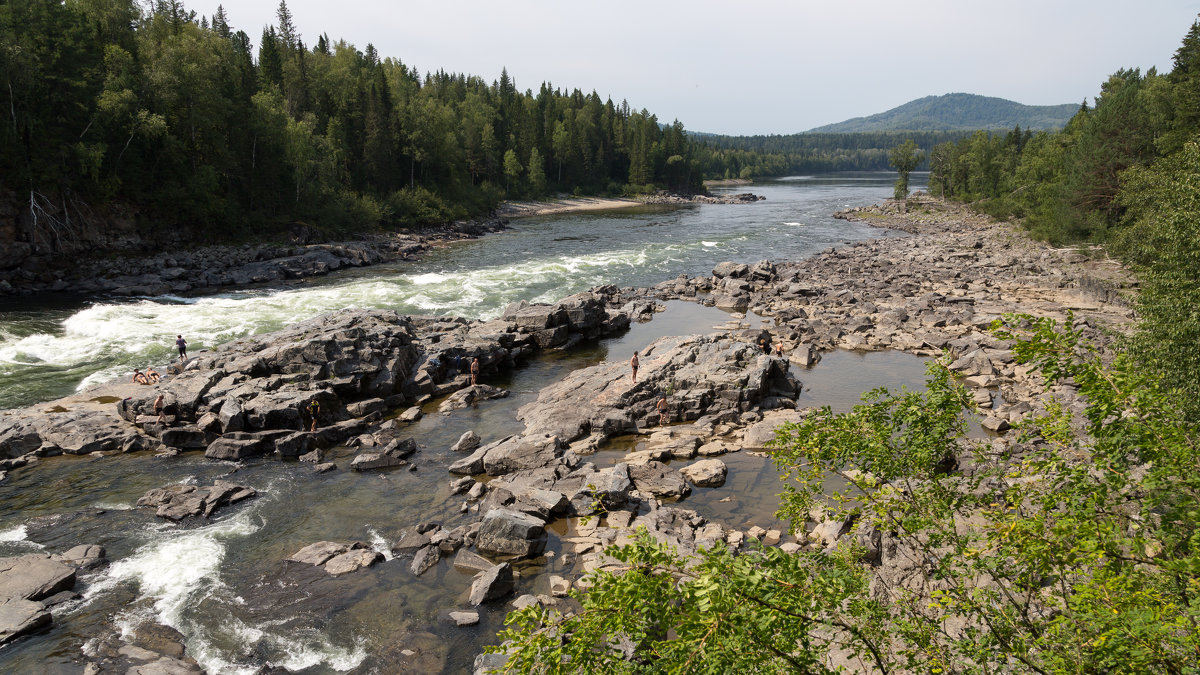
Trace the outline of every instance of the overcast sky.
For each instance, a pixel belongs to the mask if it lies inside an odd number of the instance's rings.
[[[1170,69],[1173,54],[1200,11],[1200,0],[1010,0],[1001,3],[972,0],[773,0],[709,1],[611,0],[592,2],[537,0],[478,1],[287,0],[295,24],[309,48],[322,33],[364,49],[371,42],[382,57],[394,57],[424,73],[439,69],[496,79],[505,66],[520,90],[538,89],[543,80],[565,90],[577,88],[656,114],[661,121],[681,120],[687,130],[731,134],[785,134],[884,111],[923,96],[966,92],[1040,105],[1091,101],[1108,75],[1123,67]],[[279,0],[222,0],[231,26],[248,32],[256,49],[264,26],[275,24]],[[210,17],[219,0],[185,1],[187,8]]]

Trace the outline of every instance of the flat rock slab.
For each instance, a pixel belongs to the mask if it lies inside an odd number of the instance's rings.
[[[49,626],[52,622],[51,614],[42,603],[21,598],[6,597],[0,599],[0,645],[6,644],[17,637]]]
[[[363,542],[346,543],[327,541],[321,541],[306,546],[288,558],[287,560],[321,567],[328,573],[335,576],[350,573],[377,563],[385,559],[382,554],[371,549]]]
[[[0,559],[0,598],[16,598],[28,600],[38,600],[72,588],[76,579],[76,572],[75,568],[54,560],[47,554],[29,554],[21,556]]]

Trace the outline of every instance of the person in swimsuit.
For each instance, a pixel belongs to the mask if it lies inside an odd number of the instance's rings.
[[[136,368],[132,377],[132,382],[135,383],[147,385],[150,383],[149,380],[143,372]]]
[[[637,352],[635,351],[630,361],[631,371],[631,381],[636,383],[636,377],[639,365],[639,360]]]
[[[470,367],[471,385],[474,386],[477,384],[477,380],[480,370],[480,365],[478,357],[475,357],[472,361]]]
[[[656,406],[656,407],[659,412],[659,422],[660,426],[665,426],[668,422],[668,414],[667,397],[664,393],[660,398]]]

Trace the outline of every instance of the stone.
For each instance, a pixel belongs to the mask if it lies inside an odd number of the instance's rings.
[[[323,565],[329,560],[336,556],[349,550],[349,545],[330,541],[320,541],[304,547],[288,558],[288,560],[317,566]]]
[[[571,588],[571,581],[561,576],[551,575],[549,583],[552,597],[564,597],[568,595]]]
[[[38,600],[72,588],[76,580],[76,568],[54,560],[48,554],[34,553],[8,558],[0,558],[0,598],[15,598],[27,600]]]
[[[60,554],[52,555],[52,559],[74,567],[78,569],[91,569],[99,566],[106,562],[106,550],[101,545],[78,545]]]
[[[480,619],[479,613],[475,611],[453,611],[449,613],[449,618],[454,622],[456,626],[462,627],[475,625],[479,623]]]
[[[417,550],[409,569],[414,575],[419,576],[435,566],[440,559],[441,552],[438,546],[434,545],[427,545]]]
[[[490,569],[497,564],[465,548],[460,548],[453,561],[453,565],[458,568],[461,568],[478,572]]]
[[[672,499],[681,499],[690,493],[691,489],[681,473],[660,462],[650,461],[643,465],[629,465],[628,469],[630,477],[636,489],[641,492],[651,494],[656,497]]]
[[[355,549],[336,555],[324,564],[324,569],[330,574],[336,576],[356,571],[384,560],[384,556],[375,550],[364,549]]]
[[[485,515],[475,542],[476,549],[484,552],[505,555],[527,556],[540,551],[545,546],[544,521],[528,514],[507,509],[493,509]]]
[[[438,407],[439,412],[444,413],[468,407],[481,401],[507,397],[509,392],[492,386],[479,384],[467,387],[455,392],[445,399]]]
[[[468,431],[463,433],[455,444],[450,448],[452,452],[469,452],[479,447],[481,442],[480,436],[475,431]]]
[[[42,603],[17,597],[0,597],[0,645],[5,644],[20,636],[46,628],[52,624],[52,616]]]
[[[471,605],[476,606],[503,598],[512,592],[514,587],[513,572],[510,563],[500,563],[478,574],[472,584],[468,601]]]
[[[695,485],[699,487],[719,487],[724,485],[728,470],[726,465],[723,461],[715,459],[704,459],[696,462],[680,470],[681,474]]]

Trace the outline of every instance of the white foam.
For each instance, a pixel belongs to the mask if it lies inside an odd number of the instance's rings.
[[[791,226],[803,226],[803,223],[799,222],[785,222],[782,224],[786,225]]]
[[[582,255],[553,255],[493,266],[353,279],[336,284],[319,284],[273,291],[254,290],[190,299],[172,296],[93,304],[64,319],[55,329],[17,338],[10,332],[0,337],[0,374],[6,380],[33,377],[33,369],[52,368],[77,374],[79,390],[109,380],[127,378],[134,368],[163,367],[175,358],[175,335],[184,335],[191,353],[238,338],[274,330],[328,312],[349,307],[395,309],[401,313],[444,314],[485,319],[497,317],[508,303],[524,298],[547,303],[603,283],[627,270],[652,269],[678,257],[684,249],[721,245],[717,242],[675,242]]]
[[[28,540],[28,533],[26,525],[20,525],[6,530],[0,530],[0,542],[15,544],[32,548],[43,549],[44,545]]]
[[[367,532],[368,532],[372,550],[376,551],[382,554],[385,560],[389,561],[393,559],[393,554],[390,546],[384,538],[373,528],[368,527]]]
[[[135,506],[129,503],[107,502],[100,501],[92,505],[93,507],[100,510],[111,511],[117,511],[132,510]]]
[[[285,654],[285,658],[272,660],[278,665],[290,671],[300,671],[323,663],[339,673],[351,670],[359,666],[368,654],[364,644],[360,639],[352,648],[339,647],[331,643],[321,633],[311,630],[292,630],[288,637],[269,635],[265,641]]]
[[[705,247],[715,247],[719,245],[718,242],[706,241],[702,241],[701,244]]]

